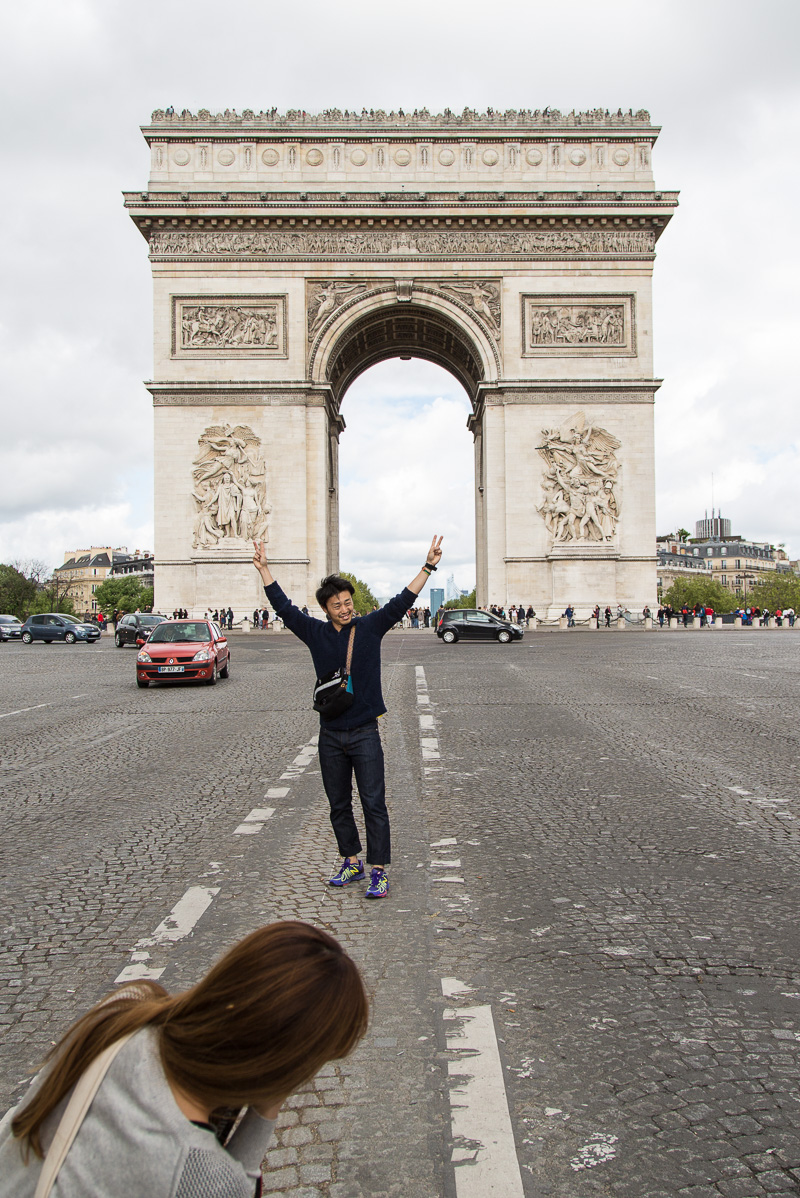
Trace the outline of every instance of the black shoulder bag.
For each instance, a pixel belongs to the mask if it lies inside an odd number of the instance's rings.
[[[354,698],[351,674],[351,665],[356,625],[354,620],[350,633],[345,667],[336,669],[316,681],[313,693],[313,707],[323,720],[331,720],[340,716],[352,706]]]

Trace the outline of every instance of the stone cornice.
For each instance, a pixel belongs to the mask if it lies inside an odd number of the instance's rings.
[[[240,114],[230,108],[219,114],[203,108],[196,113],[188,111],[154,110],[150,125],[141,127],[147,139],[186,130],[196,134],[200,129],[206,135],[218,132],[288,134],[296,138],[324,133],[360,136],[384,133],[394,137],[406,131],[417,137],[422,133],[434,136],[448,132],[464,135],[485,132],[522,135],[538,131],[559,133],[620,130],[655,139],[661,128],[652,125],[649,113],[645,110],[612,112],[602,108],[581,112],[562,113],[558,109],[497,111],[491,108],[481,112],[468,108],[457,114],[448,109],[436,115],[423,108],[410,113],[375,109],[352,112],[332,108],[315,115],[298,109],[281,113],[274,108],[266,112],[246,109]]]
[[[150,380],[143,384],[153,397],[153,407],[239,405],[276,406],[332,407],[329,388],[317,388],[312,384],[302,381],[282,383],[271,380],[256,380],[243,382],[234,380],[208,380],[200,382]]]

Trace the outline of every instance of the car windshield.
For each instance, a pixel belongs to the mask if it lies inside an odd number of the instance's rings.
[[[11,615],[0,615],[0,623],[9,624],[19,624],[20,622],[18,618]]]
[[[166,618],[154,615],[144,615],[140,617],[140,624],[149,626],[153,625],[154,626],[165,621]]]
[[[163,642],[169,643],[192,642],[204,642],[212,639],[208,624],[204,622],[171,623],[167,622],[158,625],[151,634],[148,644]]]
[[[84,622],[71,615],[64,613],[58,613],[61,619],[69,623],[80,624]]]

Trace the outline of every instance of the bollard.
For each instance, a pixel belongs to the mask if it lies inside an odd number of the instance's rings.
[[[672,629],[677,629],[679,625],[679,622],[677,617],[674,616],[669,618],[669,627],[672,631]]]
[[[777,627],[776,621],[774,617],[770,617],[767,624],[768,628],[773,629]]]
[[[698,630],[701,626],[701,620],[699,616],[694,616],[692,622],[692,627]]]
[[[598,618],[594,617],[590,617],[589,624],[590,629],[597,630],[599,626]]]
[[[624,617],[618,617],[617,622],[617,630],[625,629],[626,625],[626,621]]]
[[[242,622],[242,631],[248,633],[250,632],[250,621],[246,616]]]
[[[738,628],[742,628],[742,616],[735,616],[734,623],[734,627]]]
[[[532,617],[529,622],[529,627],[534,631],[536,631],[538,626],[538,617]]]
[[[653,626],[653,622],[652,617],[644,617],[644,626],[645,630],[652,630]]]
[[[559,629],[567,629],[568,625],[568,621],[566,616],[560,616],[559,619]]]

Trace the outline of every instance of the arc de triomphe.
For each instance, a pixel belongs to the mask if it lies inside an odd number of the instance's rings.
[[[650,158],[658,132],[646,112],[383,113],[177,113],[156,111],[143,133],[151,149],[151,175],[146,192],[125,193],[126,208],[149,244],[155,288],[155,373],[149,385],[155,408],[155,497],[156,609],[202,611],[223,601],[246,614],[262,599],[248,542],[266,537],[276,574],[295,601],[310,604],[320,576],[338,567],[338,445],[346,388],[364,369],[385,358],[415,356],[441,364],[464,385],[473,408],[478,604],[530,601],[540,614],[559,614],[570,601],[584,614],[596,602],[638,609],[655,601],[653,401],[651,276],[656,242],[677,204],[677,193],[655,191]]]

